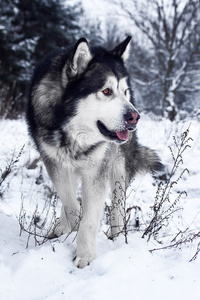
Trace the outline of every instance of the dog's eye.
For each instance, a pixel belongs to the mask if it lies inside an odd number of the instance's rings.
[[[102,91],[104,95],[109,96],[111,96],[113,93],[112,89],[108,88],[106,88],[106,89]]]

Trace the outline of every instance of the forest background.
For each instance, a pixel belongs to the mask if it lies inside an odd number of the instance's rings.
[[[199,117],[200,111],[200,10],[199,0],[171,0],[167,1],[161,0],[145,0],[141,1],[133,0],[123,1],[117,0],[107,1],[99,1],[97,5],[105,6],[104,17],[98,14],[98,6],[95,12],[87,10],[89,1],[78,2],[67,0],[0,0],[0,118],[16,118],[22,115],[25,111],[28,88],[33,69],[41,59],[57,48],[72,46],[80,37],[86,37],[91,45],[101,45],[111,49],[128,35],[133,36],[131,54],[127,65],[132,79],[132,85],[135,95],[137,108],[147,113],[151,112],[156,115],[168,118],[172,121],[185,118],[189,114]]]

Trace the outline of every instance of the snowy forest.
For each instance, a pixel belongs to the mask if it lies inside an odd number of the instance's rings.
[[[166,300],[170,299],[177,300],[199,299],[200,295],[200,118],[200,0],[194,0],[40,0],[0,0],[0,192],[0,300],[104,300]],[[28,92],[33,70],[42,59],[56,49],[74,46],[78,38],[85,37],[91,46],[99,45],[111,50],[128,36],[132,36],[130,52],[126,65],[130,75],[132,92],[135,99],[135,105],[141,116],[137,128],[138,139],[141,144],[155,150],[166,168],[162,174],[141,174],[133,179],[124,196],[124,222],[121,234],[113,240],[109,239],[111,208],[111,190],[105,201],[105,208],[97,238],[97,258],[88,266],[83,269],[76,268],[72,263],[76,249],[76,231],[49,241],[48,235],[54,227],[61,210],[61,203],[33,142],[29,136],[25,119]],[[81,201],[81,186],[77,192],[77,199]]]
[[[200,22],[199,1],[195,0],[187,1],[168,1],[152,0],[139,2],[135,0],[123,1],[110,1],[105,4],[112,5],[112,11],[116,9],[115,18],[110,18],[109,14],[105,15],[106,30],[102,25],[102,19],[97,17],[91,21],[82,3],[80,2],[46,0],[22,1],[18,0],[14,1],[1,0],[0,15],[0,96],[1,103],[0,116],[4,118],[15,118],[25,110],[28,84],[35,65],[45,56],[57,48],[71,46],[81,37],[86,37],[91,45],[102,45],[111,49],[118,41],[130,34],[133,38],[131,54],[128,64],[133,86],[139,106],[147,112],[152,112],[158,115],[165,116],[173,121],[177,115],[184,117],[188,113],[199,113],[200,81]],[[118,17],[124,19],[129,25],[120,24]]]

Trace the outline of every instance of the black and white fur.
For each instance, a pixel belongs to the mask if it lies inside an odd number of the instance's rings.
[[[128,37],[112,51],[108,51],[102,48],[90,48],[85,38],[79,40],[73,49],[56,51],[41,63],[35,71],[32,81],[28,103],[27,116],[29,130],[63,205],[60,219],[53,235],[57,236],[78,229],[77,240],[77,251],[74,262],[75,266],[82,268],[92,262],[96,258],[95,241],[103,211],[104,202],[110,186],[112,192],[116,189],[116,182],[120,182],[121,188],[125,189],[135,174],[139,172],[156,171],[161,169],[162,165],[158,157],[153,150],[138,144],[135,129],[140,116],[135,108],[128,75],[124,63],[128,56],[131,38]],[[113,196],[113,208],[111,221],[112,235],[116,235],[123,228],[123,213],[122,204],[115,205],[116,197]],[[80,179],[82,183],[82,197],[81,208],[82,214],[79,226],[77,224],[80,217],[80,204],[76,198],[77,183]]]

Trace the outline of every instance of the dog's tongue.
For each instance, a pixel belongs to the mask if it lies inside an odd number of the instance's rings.
[[[116,132],[117,135],[120,140],[128,140],[128,130],[122,130],[124,131],[120,131]]]

